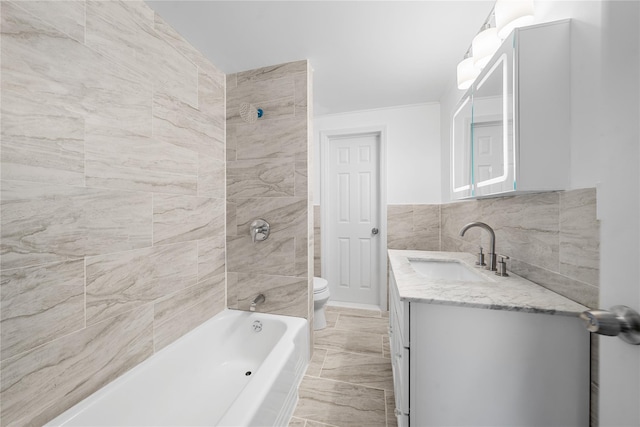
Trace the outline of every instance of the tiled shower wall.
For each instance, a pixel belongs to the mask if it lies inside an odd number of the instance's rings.
[[[224,175],[225,125],[225,76],[182,39],[143,3],[129,1],[7,2],[0,3],[2,19],[1,74],[1,301],[1,425],[41,425],[223,309],[225,305]]]
[[[313,227],[308,176],[310,149],[309,90],[310,67],[306,60],[227,75],[227,232],[228,307],[248,310],[252,300],[262,292],[267,299],[257,311],[311,318],[313,311],[312,302],[310,257],[313,250]],[[271,233],[267,240],[253,243],[248,231],[252,220],[263,218],[271,224]],[[239,111],[243,102],[264,110],[264,116],[251,123],[243,120]]]

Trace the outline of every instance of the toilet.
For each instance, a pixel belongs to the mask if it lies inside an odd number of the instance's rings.
[[[330,294],[327,280],[323,278],[313,277],[314,299],[314,330],[324,329],[326,326],[326,320],[324,308],[325,305],[329,299]]]

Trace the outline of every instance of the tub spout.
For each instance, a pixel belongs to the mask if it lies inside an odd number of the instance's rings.
[[[256,306],[259,304],[264,303],[266,299],[264,295],[265,294],[259,294],[252,302],[250,306],[250,311],[254,312],[256,310]]]

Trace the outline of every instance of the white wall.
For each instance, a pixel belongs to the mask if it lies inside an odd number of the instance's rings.
[[[547,22],[567,18],[572,18],[571,65],[571,158],[570,189],[594,187],[601,180],[602,168],[599,163],[604,149],[599,142],[599,129],[598,104],[600,97],[601,70],[599,66],[602,60],[601,49],[602,1],[550,1],[535,1],[535,23]],[[450,137],[451,115],[454,107],[464,93],[455,87],[455,70],[453,70],[448,92],[441,98],[442,174],[442,197],[445,202],[450,200]],[[461,57],[465,52],[460,52]]]
[[[314,118],[315,149],[314,154],[314,204],[319,206],[321,190],[320,184],[322,180],[320,162],[320,132],[325,131],[356,129],[375,126],[386,126],[387,138],[387,204],[428,204],[441,202],[440,129],[440,105],[436,103],[422,104],[321,116]]]

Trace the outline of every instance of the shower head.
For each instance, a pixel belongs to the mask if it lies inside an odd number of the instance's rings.
[[[248,123],[255,123],[257,119],[262,117],[263,113],[263,109],[257,108],[253,105],[249,103],[241,103],[239,111],[241,116],[242,120]]]

